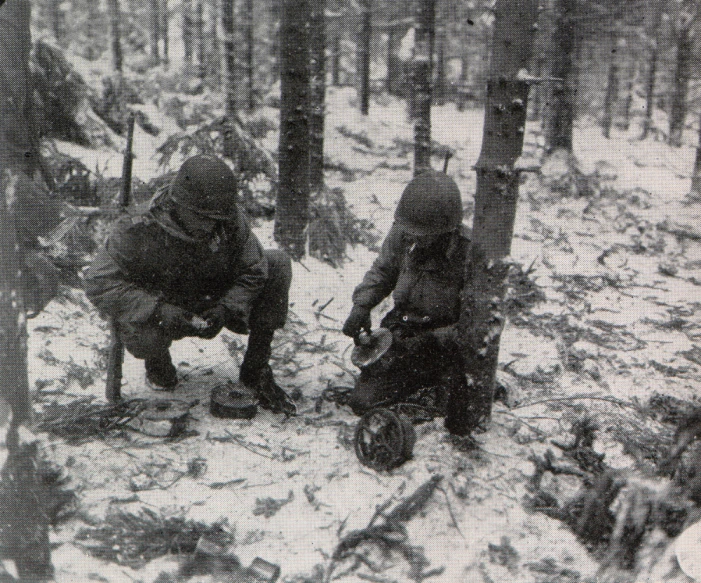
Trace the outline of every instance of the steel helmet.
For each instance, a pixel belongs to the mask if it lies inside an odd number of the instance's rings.
[[[421,236],[442,234],[453,230],[461,224],[463,212],[460,192],[454,180],[445,174],[437,171],[430,170],[420,174],[410,181],[402,194],[395,212],[395,222],[407,232],[413,235]]]
[[[170,185],[170,198],[175,204],[186,208],[198,214],[211,218],[223,220],[231,219],[237,212],[237,180],[231,169],[221,160],[212,156],[199,155],[190,158],[184,162]]]

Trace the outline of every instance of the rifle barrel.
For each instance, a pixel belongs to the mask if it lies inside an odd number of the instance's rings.
[[[127,131],[126,146],[123,159],[122,178],[122,182],[119,200],[119,204],[120,208],[124,209],[128,207],[130,203],[131,194],[133,151],[133,137],[135,121],[135,114],[131,111],[127,123]]]

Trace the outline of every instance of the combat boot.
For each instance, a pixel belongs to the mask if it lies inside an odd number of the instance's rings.
[[[280,386],[275,383],[271,367],[266,365],[261,369],[254,371],[242,367],[240,375],[240,381],[255,392],[261,407],[275,413],[283,413],[288,417],[296,414],[296,406],[289,396]]]
[[[178,382],[176,368],[173,364],[170,354],[167,350],[164,354],[156,357],[145,358],[146,380],[151,389],[162,391],[169,391],[174,389]]]
[[[249,335],[247,349],[241,366],[239,379],[242,383],[255,392],[262,407],[276,413],[283,413],[287,416],[294,415],[296,411],[296,407],[293,402],[283,389],[276,384],[274,380],[272,370],[268,363],[271,355],[271,346],[275,330],[261,329],[253,326]]]

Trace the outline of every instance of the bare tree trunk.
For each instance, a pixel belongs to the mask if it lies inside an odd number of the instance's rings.
[[[224,66],[223,60],[226,58],[220,49],[219,26],[221,10],[221,3],[226,0],[211,0],[209,7],[210,20],[209,21],[210,26],[209,30],[206,34],[206,42],[204,50],[209,67],[206,67],[206,71],[214,80],[214,85],[221,89],[224,82],[224,75],[222,70]]]
[[[432,60],[435,30],[435,12],[436,0],[420,0],[417,6],[412,87],[412,114],[414,118],[414,136],[415,140],[414,163],[414,176],[431,168],[431,115],[432,93]]]
[[[223,0],[221,6],[222,12],[221,19],[222,27],[223,59],[224,69],[223,73],[225,98],[225,116],[228,124],[233,124],[237,110],[236,95],[237,82],[236,75],[236,58],[234,38],[235,29],[234,22],[234,0]],[[232,129],[227,129],[224,135],[224,156],[233,160],[235,156],[235,147],[233,142]]]
[[[618,97],[619,74],[618,61],[618,37],[616,33],[612,33],[611,38],[611,58],[607,82],[607,87],[604,102],[604,108],[602,120],[602,124],[603,136],[608,139],[610,136],[610,132],[613,120],[613,111],[614,105]]]
[[[634,78],[630,77],[626,84],[626,97],[624,105],[623,118],[622,122],[621,127],[624,131],[628,131],[630,129],[631,115],[634,87]]]
[[[193,13],[192,0],[184,0],[182,7],[183,16],[182,17],[182,29],[184,53],[184,60],[186,64],[191,64],[193,60]]]
[[[464,111],[466,104],[467,86],[469,78],[469,68],[470,64],[469,53],[469,49],[471,38],[468,32],[468,27],[464,26],[461,37],[462,43],[462,50],[460,55],[461,65],[458,93],[458,111]]]
[[[86,24],[86,35],[88,40],[85,52],[86,59],[93,60],[98,57],[99,52],[95,46],[98,38],[102,15],[99,9],[99,4],[98,0],[87,0],[87,10],[88,16]]]
[[[121,76],[123,67],[123,60],[121,44],[120,21],[121,17],[120,15],[119,0],[108,0],[108,5],[110,20],[110,26],[112,61],[112,69]]]
[[[325,96],[325,0],[311,0],[310,29],[310,180],[311,193],[320,192],[324,186],[324,130]]]
[[[573,125],[576,106],[575,102],[577,87],[577,74],[574,59],[575,50],[576,18],[576,0],[555,0],[555,27],[552,72],[553,77],[565,80],[558,83],[552,83],[546,112],[544,116],[544,134],[546,146],[546,151],[551,152],[560,147],[572,153],[573,137]]]
[[[43,499],[37,499],[36,448],[27,449],[20,441],[18,427],[31,420],[32,414],[28,379],[26,313],[24,307],[23,262],[21,252],[21,241],[18,232],[24,218],[32,219],[19,214],[22,198],[31,196],[34,178],[39,180],[38,151],[30,130],[31,98],[29,59],[31,44],[30,26],[31,12],[29,0],[12,0],[0,6],[0,396],[9,403],[12,411],[12,422],[6,438],[8,456],[0,478],[2,493],[0,500],[0,545],[4,552],[3,558],[14,560],[21,581],[46,581],[53,577],[47,518],[44,512]]]
[[[281,0],[271,0],[270,7],[270,14],[269,18],[270,28],[269,35],[271,46],[271,54],[272,58],[271,65],[271,77],[276,80],[280,74],[280,4]]]
[[[652,128],[652,123],[653,111],[655,106],[654,101],[654,94],[656,78],[658,57],[658,44],[655,38],[652,43],[648,65],[646,84],[646,100],[645,117],[643,123],[643,128],[640,140],[646,139]]]
[[[163,61],[165,65],[169,65],[169,13],[168,0],[162,0],[161,15],[162,13],[162,22],[161,33],[163,40]]]
[[[254,73],[254,5],[253,0],[246,0],[245,11],[245,16],[246,58],[246,62],[245,66],[246,70],[247,88],[247,107],[250,112],[255,108]]]
[[[528,67],[532,51],[537,13],[537,0],[497,0],[492,59],[488,81],[482,149],[476,165],[477,183],[473,229],[474,255],[468,265],[467,283],[462,295],[459,333],[464,350],[469,391],[465,394],[451,394],[445,425],[452,434],[465,435],[490,416],[497,368],[500,336],[503,322],[500,306],[507,269],[501,260],[510,253],[518,194],[519,173],[514,164],[522,153],[529,87],[526,81],[519,79],[518,72]]]
[[[653,116],[655,105],[654,97],[658,62],[659,56],[659,48],[658,37],[664,9],[664,0],[656,1],[652,12],[651,27],[648,43],[649,49],[649,53],[647,75],[645,84],[646,98],[645,116],[643,121],[640,139],[643,140],[647,138],[652,128],[653,122]]]
[[[370,81],[370,53],[372,30],[372,0],[361,0],[360,5],[360,28],[358,36],[357,68],[358,84],[358,94],[360,106],[360,110],[363,115],[367,115],[369,111]]]
[[[699,119],[698,142],[691,181],[690,198],[697,201],[701,201],[701,118]]]
[[[441,27],[438,36],[438,43],[436,59],[436,67],[435,100],[438,105],[443,105],[445,102],[446,84],[445,65],[445,44],[446,40],[445,35],[445,31],[443,27]]]
[[[669,144],[676,147],[681,146],[687,108],[687,99],[688,87],[691,74],[691,64],[693,52],[693,41],[692,26],[683,25],[677,32],[677,45],[676,68],[675,72],[669,126]]]
[[[532,87],[531,94],[532,99],[530,101],[527,115],[528,121],[535,121],[540,119],[542,106],[542,93],[544,89],[543,84],[539,83]],[[539,58],[535,60],[535,73],[536,77],[544,77],[544,58]]]
[[[0,320],[0,395],[8,401],[12,408],[14,423],[23,423],[31,417],[26,356],[26,324],[22,299],[22,265],[16,231],[14,215],[19,196],[18,189],[29,182],[38,168],[32,161],[37,156],[29,130],[29,117],[31,113],[29,70],[30,34],[29,30],[30,6],[29,0],[16,0],[0,7],[0,222]],[[25,151],[31,154],[25,157]]]
[[[279,181],[274,232],[275,240],[296,259],[301,258],[305,251],[305,229],[309,221],[310,169],[309,139],[309,36],[307,27],[309,20],[309,0],[283,0],[281,23],[281,90],[279,160]]]
[[[198,69],[200,79],[203,80],[206,78],[207,65],[206,67],[205,46],[204,23],[204,13],[203,0],[196,0],[195,33],[197,51]]]
[[[61,44],[64,38],[64,29],[63,14],[61,8],[61,0],[51,0],[50,8],[51,12],[51,23],[54,37],[59,44]]]
[[[386,64],[387,72],[385,88],[388,94],[392,95],[394,90],[395,84],[396,71],[395,46],[396,42],[395,37],[396,36],[395,27],[390,24],[387,30],[387,45]]]
[[[159,49],[161,21],[160,10],[160,0],[150,0],[150,22],[151,26],[150,43],[151,61],[153,65],[158,65],[160,62],[160,53]]]
[[[335,33],[333,40],[332,67],[332,86],[340,86],[340,70],[341,48],[341,40],[340,33]]]

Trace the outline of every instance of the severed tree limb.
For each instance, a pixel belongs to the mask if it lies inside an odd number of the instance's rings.
[[[353,557],[361,561],[357,563],[357,567],[364,559],[355,551],[361,544],[366,542],[375,544],[386,552],[393,550],[399,551],[412,566],[411,576],[414,580],[419,581],[443,571],[435,571],[424,572],[423,568],[429,564],[421,549],[408,544],[408,534],[404,525],[423,509],[442,479],[442,475],[435,475],[423,484],[414,492],[396,505],[387,515],[383,513],[391,504],[391,499],[378,506],[367,527],[363,529],[352,531],[342,538],[332,554],[331,559],[324,581],[328,583],[331,579],[337,564],[345,559]],[[381,523],[377,524],[379,517],[385,518]]]

